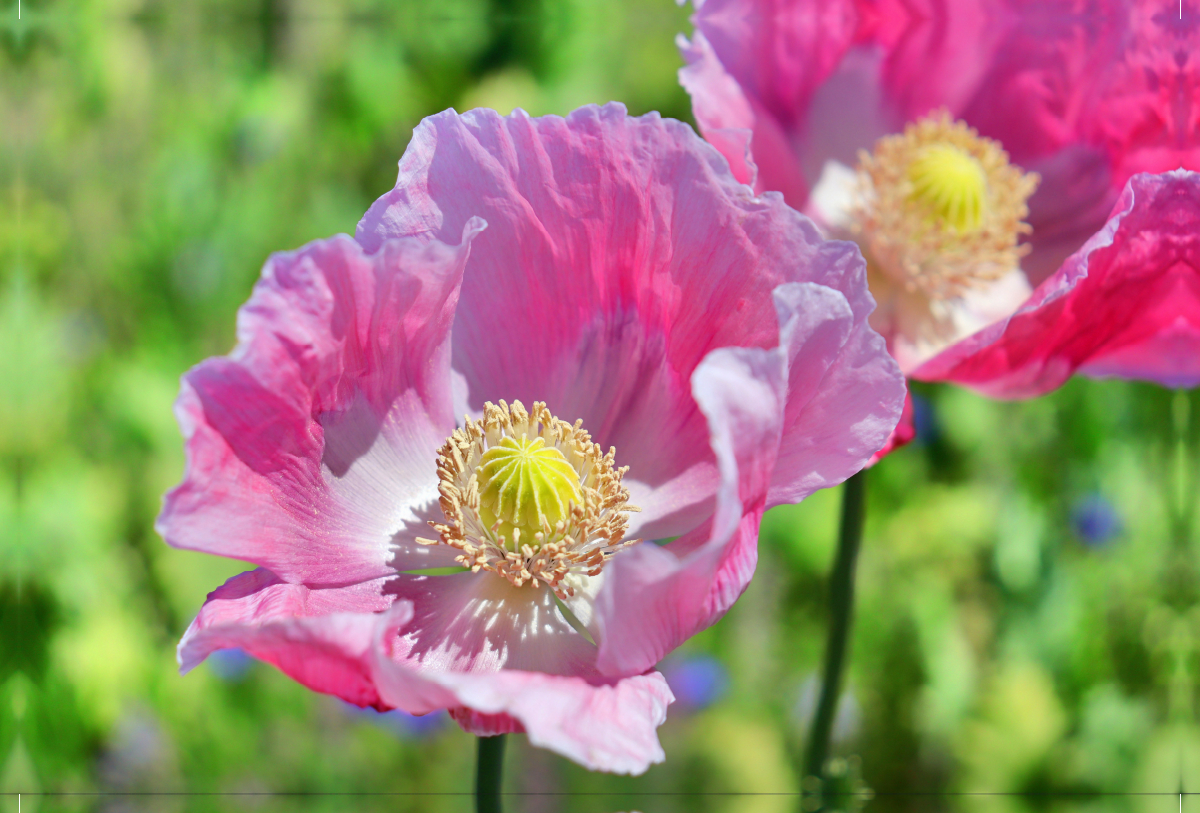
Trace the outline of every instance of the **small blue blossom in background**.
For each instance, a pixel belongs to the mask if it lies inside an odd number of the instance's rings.
[[[1071,525],[1077,537],[1087,546],[1093,548],[1104,548],[1122,533],[1122,523],[1118,511],[1108,499],[1097,493],[1092,493],[1079,500],[1074,506],[1071,516]]]
[[[234,683],[244,680],[256,660],[240,648],[229,648],[216,651],[210,654],[206,661],[210,669],[223,681]]]
[[[450,718],[445,710],[440,710],[419,716],[397,709],[385,712],[381,712],[369,707],[361,708],[343,701],[339,701],[344,710],[353,717],[367,720],[402,739],[419,739],[429,736],[441,729]]]
[[[676,706],[687,711],[698,711],[708,707],[720,700],[725,694],[728,688],[728,675],[725,668],[718,659],[708,655],[693,655],[669,659],[661,665],[661,670],[676,698]]]
[[[926,446],[936,443],[940,435],[940,430],[935,408],[933,402],[923,396],[909,391],[913,406],[913,422],[916,433],[914,440],[918,444]]]

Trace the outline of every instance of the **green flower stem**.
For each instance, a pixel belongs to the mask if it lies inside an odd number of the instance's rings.
[[[804,776],[826,780],[825,770],[845,665],[853,608],[855,567],[862,536],[865,512],[865,487],[866,469],[851,477],[844,483],[840,532],[834,565],[830,581],[830,621],[820,693],[806,746],[803,765]]]
[[[502,734],[495,736],[478,736],[478,754],[475,792],[477,813],[501,813],[502,809],[500,796],[504,750],[506,735]]]

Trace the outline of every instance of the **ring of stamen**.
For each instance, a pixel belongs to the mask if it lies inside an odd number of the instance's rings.
[[[965,123],[953,121],[944,110],[907,126],[903,133],[881,138],[872,153],[860,152],[858,175],[859,194],[852,215],[854,232],[861,234],[869,258],[878,269],[913,293],[919,291],[934,300],[954,298],[998,280],[1016,268],[1029,246],[1018,245],[1021,234],[1029,233],[1027,200],[1039,183],[1039,177],[1009,163],[1007,154],[997,142],[982,137]]]
[[[564,599],[575,593],[567,578],[573,574],[597,575],[614,552],[641,541],[624,539],[629,514],[640,509],[628,504],[629,492],[620,482],[628,467],[614,467],[615,448],[603,453],[578,421],[573,425],[554,417],[543,402],[535,402],[529,413],[519,401],[485,404],[482,420],[466,419],[464,427],[455,431],[440,449],[437,461],[440,503],[446,521],[429,523],[440,538],[416,540],[422,544],[446,544],[463,551],[454,560],[475,572],[488,569],[518,587],[540,579]]]

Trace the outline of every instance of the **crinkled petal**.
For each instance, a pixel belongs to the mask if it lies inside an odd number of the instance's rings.
[[[459,319],[454,328],[454,367],[463,374],[472,408],[487,400],[544,400],[559,418],[580,419],[602,447],[615,446],[635,503],[640,507],[628,535],[656,539],[687,533],[710,515],[719,478],[705,423],[688,382],[703,356],[721,346],[773,348],[779,340],[771,293],[780,283],[803,282],[831,288],[839,309],[828,313],[817,302],[812,321],[851,319],[853,328],[839,332],[844,348],[827,346],[793,366],[806,385],[788,414],[800,433],[812,429],[818,436],[796,442],[847,446],[846,458],[862,452],[852,468],[834,467],[824,477],[831,485],[856,470],[886,441],[886,430],[876,439],[843,441],[842,433],[868,435],[862,414],[848,415],[841,426],[800,420],[805,408],[815,417],[821,391],[851,386],[833,368],[872,367],[866,356],[883,348],[866,337],[866,319],[872,307],[860,255],[852,244],[824,242],[813,224],[772,194],[757,198],[731,176],[720,156],[683,124],[651,115],[631,119],[620,104],[584,107],[565,118],[502,117],[490,110],[438,114],[421,123],[402,161],[397,187],[374,204],[360,224],[356,237],[369,248],[390,235],[424,234],[441,239],[477,212],[491,225],[478,239],[465,275]],[[826,468],[819,460],[778,478],[797,496],[818,481],[811,470]],[[901,397],[881,390],[875,412],[894,425]],[[892,364],[880,351],[879,365]]]
[[[655,730],[666,720],[668,705],[675,700],[664,678],[659,672],[651,672],[601,684],[590,683],[580,678],[508,670],[494,675],[456,675],[447,680],[464,706],[494,714],[504,714],[520,722],[531,744],[554,751],[590,769],[622,774],[642,774],[649,766],[666,759]]]
[[[914,371],[913,376],[925,380],[951,380],[996,397],[1018,398],[1039,395],[1061,385],[1074,371],[1154,381],[1171,387],[1200,385],[1200,345],[1193,343],[1200,327],[1200,174],[1181,170],[1158,175],[1137,175],[1128,183],[1107,224],[1042,285],[1015,314],[948,349]]]
[[[311,589],[302,585],[285,583],[276,575],[262,568],[233,577],[211,595],[181,640],[177,650],[181,671],[187,673],[217,649],[240,647],[249,654],[273,665],[300,683],[316,691],[332,694],[360,706],[382,706],[372,676],[371,650],[377,620],[373,614],[390,608],[394,600],[383,592],[384,580],[375,580],[346,587]],[[402,625],[412,613],[408,606],[399,609],[395,620]]]
[[[758,525],[763,510],[776,496],[797,501],[818,488],[833,485],[861,468],[886,442],[899,417],[905,393],[903,379],[880,339],[855,313],[846,297],[834,288],[810,283],[785,283],[774,291],[780,342],[773,350],[730,348],[713,351],[693,375],[693,393],[707,416],[713,452],[720,464],[721,482],[712,519],[664,548],[643,544],[622,553],[609,564],[592,613],[600,645],[599,668],[608,675],[642,672],[690,636],[718,620],[745,588],[754,571]],[[851,268],[857,254],[843,258]]]
[[[888,354],[884,340],[868,324],[869,309],[856,309],[838,289],[794,282],[779,287],[775,294],[780,323],[785,325],[780,338],[789,355],[789,380],[782,441],[766,505],[799,502],[816,490],[838,484],[862,468],[886,444],[900,417],[906,392],[904,379],[894,359]],[[829,254],[840,251],[836,261],[844,266],[848,274],[861,270],[862,257],[846,243],[829,243]]]
[[[389,594],[412,604],[415,610],[392,654],[418,667],[442,671],[493,672],[503,668],[588,677],[598,676],[595,667],[596,647],[571,627],[557,607],[553,591],[539,582],[516,587],[493,572],[464,573],[438,576],[399,576],[388,585]]]
[[[636,775],[665,758],[655,732],[665,719],[667,706],[675,699],[661,674],[652,672],[615,680],[594,682],[579,678],[508,669],[497,672],[469,672],[414,669],[403,653],[403,638],[397,635],[405,621],[402,609],[382,616],[377,629],[375,681],[386,704],[420,714],[435,708],[453,708],[455,718],[469,731],[483,735],[523,730],[533,745],[553,750],[591,769]]]
[[[346,235],[315,242],[297,251],[272,256],[249,302],[239,311],[239,346],[227,357],[207,360],[185,375],[175,411],[185,436],[188,461],[182,484],[167,494],[156,527],[170,545],[252,561],[293,582],[346,584],[378,577],[399,569],[450,563],[446,552],[414,545],[413,539],[436,504],[436,450],[454,428],[449,365],[449,334],[471,238],[484,227],[481,220],[465,222],[458,247],[428,241],[392,240],[368,255]]]
[[[693,374],[693,393],[709,421],[711,444],[722,474],[714,513],[708,522],[665,548],[645,543],[622,552],[606,567],[606,579],[594,606],[595,622],[600,630],[598,667],[608,675],[629,675],[643,672],[693,634],[715,622],[741,594],[752,575],[756,561],[757,530],[766,499],[782,426],[786,395],[787,356],[785,347],[768,350],[753,348],[723,348],[712,352]]]

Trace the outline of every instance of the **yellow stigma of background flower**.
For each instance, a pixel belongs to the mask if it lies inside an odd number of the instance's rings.
[[[858,196],[852,212],[851,230],[856,233],[868,262],[869,274],[881,283],[901,286],[904,291],[934,300],[957,299],[974,290],[982,290],[1020,268],[1020,260],[1030,247],[1020,242],[1021,235],[1029,233],[1027,201],[1039,182],[1038,176],[1010,163],[1000,143],[983,137],[963,122],[952,120],[947,112],[939,111],[907,125],[902,132],[882,137],[871,152],[860,151],[857,175]]]
[[[481,519],[490,526],[500,521],[498,532],[512,544],[514,527],[520,530],[520,541],[531,542],[546,522],[552,527],[568,517],[570,503],[582,504],[579,475],[558,449],[546,446],[542,437],[504,437],[500,443],[484,452],[478,469]]]
[[[909,199],[926,210],[929,216],[944,223],[959,232],[973,231],[982,224],[987,193],[987,181],[985,173],[979,161],[958,147],[942,144],[924,147],[909,165],[907,173],[912,186]]]

